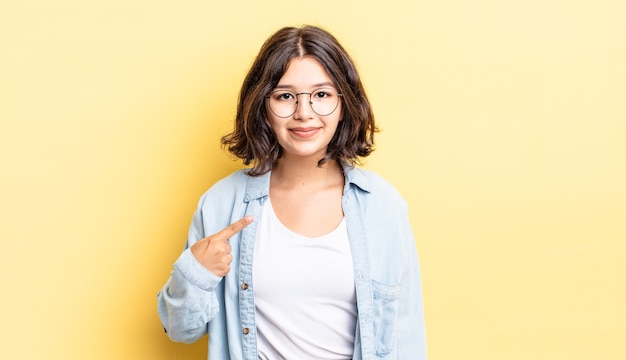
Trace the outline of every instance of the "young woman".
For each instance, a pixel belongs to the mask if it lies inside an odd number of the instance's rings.
[[[175,264],[171,276],[158,296],[158,310],[165,330],[173,340],[191,343],[209,332],[209,359],[317,359],[392,359],[425,360],[426,356],[420,277],[414,239],[408,219],[406,203],[391,185],[375,174],[355,167],[359,159],[371,154],[376,128],[373,115],[354,63],[334,37],[319,27],[306,26],[299,28],[283,28],[271,36],[262,47],[244,82],[240,93],[234,131],[221,139],[224,146],[251,168],[236,172],[218,182],[203,195],[193,218],[185,250]]]

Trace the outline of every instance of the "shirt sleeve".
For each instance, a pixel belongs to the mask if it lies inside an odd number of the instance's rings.
[[[398,317],[398,359],[415,360],[426,360],[427,358],[423,303],[421,278],[415,241],[414,236],[407,218],[405,229],[404,227],[405,263],[401,287],[401,294]]]
[[[157,296],[158,304],[158,312],[164,329],[172,340],[180,342],[191,343],[196,341],[206,334],[209,321],[215,317],[219,310],[216,292],[217,287],[222,285],[222,278],[209,271],[196,260],[190,249],[191,245],[203,237],[201,208],[199,207],[194,215],[185,249],[176,262],[169,278]]]

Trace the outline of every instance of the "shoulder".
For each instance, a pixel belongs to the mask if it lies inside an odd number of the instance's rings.
[[[217,181],[208,191],[218,191],[222,190],[231,189],[241,186],[241,187],[245,187],[250,176],[247,173],[248,169],[240,169]]]
[[[373,171],[360,168],[350,168],[347,172],[350,183],[360,189],[365,195],[365,197],[382,201],[384,203],[406,207],[406,201],[394,185],[377,173]]]
[[[259,176],[252,176],[248,175],[248,169],[242,169],[232,173],[215,183],[202,197],[201,201],[207,201],[211,200],[220,202],[231,201],[247,202],[252,200],[261,198],[268,195],[269,191],[269,186],[270,172]]]
[[[236,194],[245,192],[247,183],[250,176],[246,174],[247,169],[242,169],[232,173],[229,175],[219,180],[210,187],[202,196],[200,202],[203,203],[211,201],[218,201],[226,199],[231,199],[238,196]]]

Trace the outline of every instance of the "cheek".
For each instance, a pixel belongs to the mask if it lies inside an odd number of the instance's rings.
[[[278,129],[280,128],[280,122],[275,119],[274,120],[271,116],[269,119],[268,117],[268,124],[273,133],[276,134]]]
[[[266,120],[265,120],[270,129],[271,129],[275,134],[278,123],[277,119],[270,113],[266,113]]]

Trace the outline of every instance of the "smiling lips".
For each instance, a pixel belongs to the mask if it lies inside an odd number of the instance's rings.
[[[318,127],[307,127],[305,128],[301,127],[297,127],[299,128],[295,128],[289,129],[290,132],[298,137],[303,138],[308,138],[313,136],[317,133],[320,128]]]

